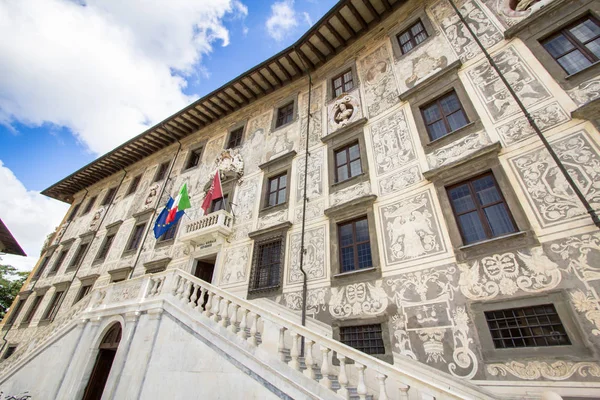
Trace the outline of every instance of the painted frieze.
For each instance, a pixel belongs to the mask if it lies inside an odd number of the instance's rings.
[[[428,164],[431,169],[435,169],[453,162],[467,157],[471,154],[491,143],[489,138],[485,131],[479,131],[466,136],[432,152],[427,155]]]
[[[385,196],[394,193],[411,186],[419,182],[423,179],[418,165],[415,164],[406,168],[390,174],[382,178],[378,182],[380,196]]]
[[[361,81],[364,85],[365,101],[369,118],[375,117],[399,102],[399,94],[393,73],[389,53],[385,43],[359,61],[359,70]]]
[[[595,78],[584,82],[580,84],[576,87],[567,91],[569,95],[576,103],[579,106],[583,105],[600,97],[600,78]]]
[[[326,288],[319,288],[315,289],[311,289],[307,291],[306,308],[307,315],[314,318],[319,312],[326,310],[327,304],[325,297],[328,291]],[[283,304],[290,309],[294,311],[302,311],[302,291],[283,294]]]
[[[371,187],[369,182],[363,182],[348,187],[340,190],[330,195],[330,205],[335,206],[352,200],[359,197],[371,194]]]
[[[570,118],[558,102],[552,102],[530,113],[531,116],[539,127],[541,131],[546,131],[570,120]],[[535,132],[524,116],[514,119],[496,128],[504,144],[508,146],[519,142],[535,135]]]
[[[241,150],[245,163],[245,175],[249,174],[258,170],[258,167],[263,161],[265,147],[267,143],[267,134],[270,130],[271,118],[272,113],[268,111],[252,119],[248,122],[246,139]]]
[[[324,90],[324,85],[322,84],[313,88],[311,92],[310,105],[310,113],[311,117],[309,127],[309,148],[322,142],[319,141],[323,134],[323,117],[322,113]],[[306,146],[307,119],[308,96],[308,92],[302,94],[300,97],[299,110],[300,122],[300,150],[305,150]]]
[[[416,159],[413,140],[408,125],[405,111],[401,109],[396,112],[382,119],[371,126],[371,136],[373,148],[373,152],[375,155],[376,171],[377,175],[381,175],[405,166],[407,164]]]
[[[493,376],[501,376],[505,377],[511,375],[520,379],[527,380],[547,379],[553,381],[560,381],[568,379],[575,375],[578,375],[584,378],[588,376],[596,377],[600,377],[600,365],[592,362],[578,362],[560,361],[535,361],[523,362],[513,361],[501,364],[499,363],[487,365],[487,371]]]
[[[510,159],[511,166],[519,178],[520,183],[534,211],[539,222],[543,227],[550,226],[569,220],[580,218],[585,218],[586,214],[582,204],[572,191],[568,183],[546,150],[541,146],[519,156]],[[590,141],[588,133],[582,130],[561,139],[554,140],[551,145],[583,193],[594,208],[600,207],[600,160],[597,145]]]
[[[253,178],[251,179],[247,179],[242,182],[236,194],[235,206],[233,207],[233,211],[236,217],[236,223],[241,223],[252,220],[257,199],[259,187],[259,183],[257,178]]]
[[[326,231],[324,226],[305,230],[304,244],[305,250],[303,262],[303,268],[307,275],[308,282],[309,281],[327,277],[326,268],[327,267],[325,258],[326,252],[325,241]],[[303,275],[300,269],[300,256],[301,250],[300,246],[301,240],[301,233],[293,233],[290,238],[289,265],[290,265],[288,279],[288,283],[297,283],[303,281]]]
[[[249,264],[251,248],[249,244],[244,246],[235,247],[226,249],[220,281],[221,285],[227,285],[246,281],[248,262]]]
[[[306,193],[308,198],[312,200],[322,196],[323,192],[323,149],[319,149],[310,152],[307,173],[307,180]],[[297,174],[296,185],[296,202],[298,203],[302,201],[304,192],[304,177],[306,162],[305,157],[298,157],[297,166],[296,170]]]
[[[388,297],[382,286],[383,281],[379,280],[373,284],[364,282],[333,288],[331,288],[331,298],[329,302],[329,312],[335,318],[343,319],[360,316],[374,316],[382,314],[386,309],[388,305]]]
[[[320,199],[318,200],[310,200],[306,205],[306,216],[305,220],[308,222],[313,220],[324,215],[325,199]],[[303,211],[302,199],[300,205],[296,207],[295,212],[295,223],[302,223]]]
[[[259,217],[257,225],[257,229],[263,229],[272,226],[276,225],[279,223],[285,222],[288,218],[289,213],[288,209],[283,209],[266,214]]]

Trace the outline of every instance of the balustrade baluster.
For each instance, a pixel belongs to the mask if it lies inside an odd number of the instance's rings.
[[[221,296],[215,294],[213,298],[213,307],[212,312],[213,314],[211,318],[212,321],[217,322],[219,318],[221,301]]]
[[[344,399],[349,400],[350,398],[350,394],[348,390],[348,386],[349,382],[346,369],[346,357],[338,353],[338,358],[340,363],[338,381],[340,385],[340,388],[337,393],[343,397]]]
[[[176,296],[177,300],[181,300],[182,296],[183,297],[182,293],[184,292],[184,288],[187,284],[187,281],[182,277],[180,280],[179,288],[178,288]]]
[[[194,308],[196,305],[196,300],[198,299],[198,295],[197,291],[199,287],[199,285],[195,283],[192,283],[192,291],[188,305],[189,307]]]
[[[231,303],[231,301],[227,299],[223,299],[222,303],[224,303],[222,307],[221,319],[220,324],[223,327],[227,327],[227,323],[229,322],[228,312],[229,314],[229,306]]]
[[[292,345],[290,353],[291,359],[290,364],[289,364],[293,369],[298,370],[300,369],[299,355],[300,355],[299,351],[298,342],[301,336],[297,333],[292,333],[291,338],[292,336]]]
[[[239,328],[238,335],[241,338],[245,340],[247,336],[246,327],[247,329],[247,315],[248,317],[249,310],[248,310],[244,308],[242,310],[242,315]]]
[[[178,275],[177,277],[176,275],[176,281],[172,290],[172,292],[171,294],[176,297],[179,287],[179,286],[181,283],[182,277]]]
[[[203,310],[203,304],[205,296],[206,290],[204,287],[200,286],[200,294],[198,299],[197,300],[197,305],[195,308],[197,311],[202,312]]]
[[[205,306],[204,312],[203,314],[208,318],[210,318],[211,314],[211,309],[213,304],[212,301],[214,294],[212,291],[208,291],[208,297],[207,302]]]
[[[251,313],[252,318],[252,322],[250,330],[250,334],[247,340],[248,342],[254,346],[257,346],[257,340],[256,336],[258,328],[258,323],[259,315],[255,313]]]
[[[233,307],[232,313],[230,319],[230,323],[228,329],[230,332],[235,333],[237,328],[236,324],[237,322],[237,315],[239,307],[240,306],[232,302],[232,309]]]
[[[365,381],[365,368],[366,368],[363,364],[356,363],[355,366],[358,372],[358,381],[356,390],[360,400],[366,400],[367,390],[366,384]]]
[[[305,342],[305,360],[306,368],[303,373],[308,377],[311,379],[315,379],[315,373],[313,368],[314,366],[314,361],[312,353],[312,349],[314,344],[314,341],[306,339]]]
[[[278,351],[280,356],[280,360],[284,362],[285,362],[286,358],[286,356],[285,349],[286,351],[285,342],[285,331],[288,329],[282,326],[279,330],[279,334]]]
[[[376,378],[379,383],[379,395],[378,400],[387,400],[389,399],[387,395],[385,383],[387,376],[384,374],[380,373],[376,375]]]
[[[329,355],[330,350],[322,345],[321,346],[322,357],[322,361],[321,370],[322,378],[319,383],[328,389],[331,389],[332,383],[329,377],[330,372]]]
[[[399,392],[400,392],[399,396],[399,400],[408,400],[409,398],[409,394],[408,394],[410,387],[409,385],[403,384],[401,383],[399,386]]]

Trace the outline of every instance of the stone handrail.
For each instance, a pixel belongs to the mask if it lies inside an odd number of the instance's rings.
[[[376,394],[378,399],[389,399],[387,392],[393,390],[397,393],[390,397],[406,400],[414,393],[422,400],[447,398],[462,399],[490,399],[494,398],[484,390],[468,382],[457,379],[439,371],[427,373],[417,372],[395,365],[391,365],[333,339],[321,335],[252,303],[229,293],[180,270],[175,270],[174,274],[167,284],[164,295],[170,295],[182,306],[198,318],[208,318],[254,346],[265,346],[278,349],[282,361],[289,359],[288,365],[308,377],[317,380],[320,376],[319,383],[343,398],[349,399],[351,394],[355,393],[363,400],[369,395]],[[305,357],[300,357],[300,349],[301,337],[305,342]],[[367,382],[378,382],[377,388],[368,387]],[[339,367],[332,366],[335,352]],[[336,392],[334,387],[335,380],[340,385]],[[315,355],[315,344],[320,354]],[[370,379],[366,378],[367,373],[371,374]],[[166,284],[162,280],[161,287]]]
[[[185,233],[191,233],[211,226],[218,225],[230,228],[233,220],[231,214],[224,210],[220,210],[204,216],[192,222],[187,224],[185,229]]]

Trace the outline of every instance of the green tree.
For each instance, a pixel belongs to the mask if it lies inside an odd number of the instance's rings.
[[[30,272],[21,272],[9,265],[2,264],[0,259],[0,318],[3,318],[9,308],[17,295],[28,276]]]

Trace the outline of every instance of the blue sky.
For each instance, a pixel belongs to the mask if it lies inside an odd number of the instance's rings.
[[[65,205],[42,197],[39,192],[128,139],[198,98],[220,86],[294,42],[335,4],[335,0],[289,0],[267,1],[229,0],[173,0],[161,4],[161,8],[149,8],[145,0],[79,0],[23,0],[0,3],[0,14],[8,16],[8,24],[0,25],[0,35],[14,39],[0,43],[0,129],[0,216],[31,257],[19,260],[5,255],[3,259],[25,269],[34,262],[45,237],[57,225],[65,211]]]

